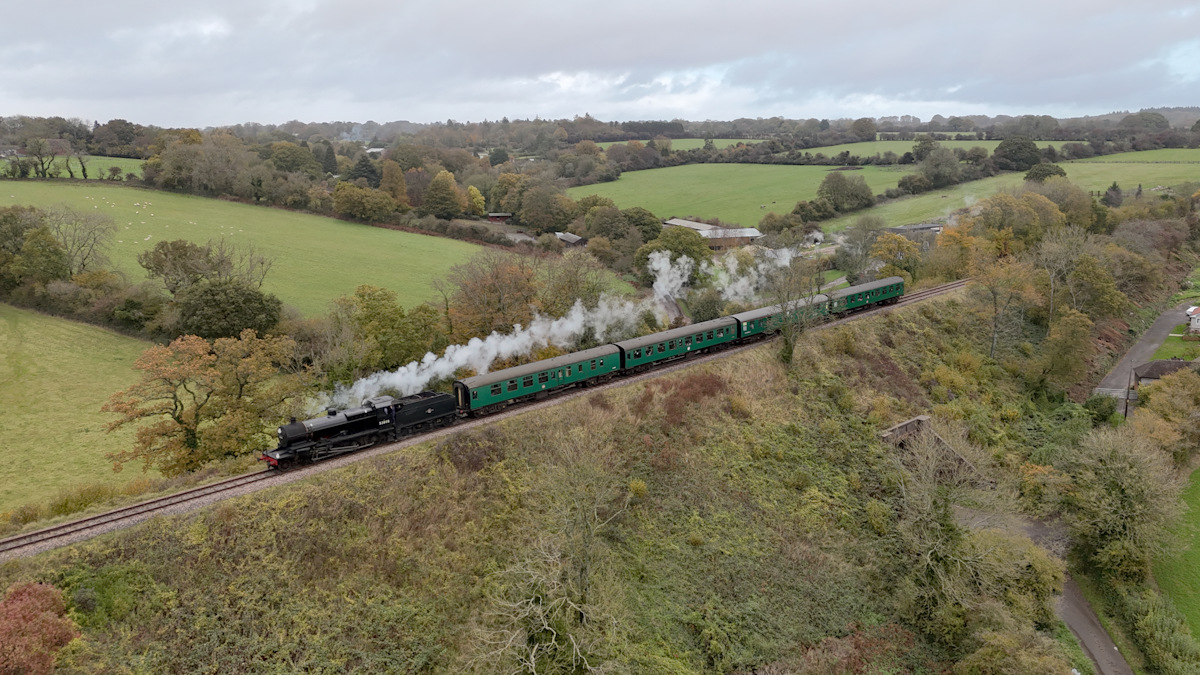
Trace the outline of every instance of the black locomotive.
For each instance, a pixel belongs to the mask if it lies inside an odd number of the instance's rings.
[[[275,468],[284,468],[298,462],[313,462],[343,453],[350,452],[433,428],[452,424],[459,418],[454,397],[448,394],[429,391],[398,399],[388,396],[379,396],[368,399],[359,407],[342,410],[329,409],[325,416],[303,421],[294,420],[278,429],[279,446],[274,450],[264,453],[260,459]]]

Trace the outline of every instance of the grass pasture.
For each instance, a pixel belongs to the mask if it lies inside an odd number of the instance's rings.
[[[1197,516],[1200,512],[1200,471],[1193,474],[1190,482],[1182,496],[1189,509],[1184,518],[1187,523],[1179,534],[1179,543],[1183,551],[1177,555],[1157,562],[1154,566],[1154,576],[1160,588],[1169,597],[1176,608],[1184,614],[1193,635],[1200,635],[1200,529],[1196,526]]]
[[[264,287],[308,316],[325,312],[331,299],[351,293],[360,284],[373,284],[394,290],[405,307],[419,304],[433,297],[432,281],[444,277],[451,266],[463,262],[479,250],[479,246],[451,239],[395,231],[318,216],[194,196],[147,190],[103,182],[0,181],[0,206],[27,205],[42,207],[63,203],[77,209],[96,209],[111,215],[119,228],[110,255],[113,266],[133,280],[145,279],[145,271],[137,264],[137,255],[161,240],[186,239],[199,243],[222,238],[236,244],[249,243],[275,260]]]
[[[0,411],[0,506],[0,513],[25,503],[49,499],[67,487],[88,483],[121,484],[141,474],[136,466],[115,474],[104,454],[131,445],[134,434],[127,429],[110,435],[104,429],[113,416],[100,412],[100,406],[114,393],[137,381],[132,365],[148,343],[93,326],[52,317],[0,304]]]
[[[768,212],[788,213],[798,200],[810,200],[816,197],[817,188],[830,170],[828,166],[789,166],[746,164],[696,164],[677,167],[627,172],[617,181],[572,188],[567,191],[574,200],[592,194],[610,197],[621,209],[640,205],[662,218],[694,216],[708,218],[717,217],[724,221],[754,228]],[[896,185],[905,170],[897,167],[866,166],[849,174],[862,176],[874,192],[879,193]]]
[[[142,173],[142,164],[146,160],[117,157],[89,156],[87,162],[89,180],[96,180],[108,177],[109,167],[116,166],[120,168],[122,180],[126,174],[132,173],[140,177]],[[66,177],[68,174],[65,168],[66,158],[59,157],[55,161],[55,166],[61,170],[61,176]],[[78,178],[82,179],[82,174],[77,160],[71,158],[71,166]]]

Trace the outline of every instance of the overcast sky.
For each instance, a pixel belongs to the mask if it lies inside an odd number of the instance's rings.
[[[1139,3],[1132,0],[1011,0],[1006,2],[936,1],[654,0],[573,2],[569,0],[206,0],[199,2],[140,0],[4,1],[5,38],[0,43],[0,115],[66,116],[103,121],[113,118],[163,126],[217,126],[242,122],[444,120],[592,116],[602,120],[877,117],[886,115],[1043,114],[1064,117],[1152,107],[1200,105],[1200,2]]]

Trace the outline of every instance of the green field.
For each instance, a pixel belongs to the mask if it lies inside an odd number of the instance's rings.
[[[625,173],[617,181],[572,188],[567,193],[575,199],[594,193],[612,198],[620,208],[643,206],[663,218],[693,216],[704,218],[714,217],[744,226],[756,226],[767,212],[786,213],[798,200],[811,200],[830,167],[741,164],[700,164]],[[1154,187],[1200,181],[1200,150],[1159,150],[1060,163],[1070,180],[1084,190],[1102,192],[1115,181],[1128,191],[1142,184],[1148,192]],[[871,209],[834,219],[821,224],[826,232],[836,232],[850,225],[863,215],[879,216],[892,226],[938,220],[1000,190],[1021,185],[1023,174],[1009,173],[920,195],[886,202]],[[896,185],[905,172],[913,169],[909,166],[867,166],[854,173],[863,176],[876,194]],[[911,149],[911,142],[887,141],[812,149],[828,154],[856,148]],[[977,142],[942,142],[946,145],[971,144],[994,148],[996,141]]]
[[[1135,152],[1121,153],[1078,160],[1074,160],[1073,163],[1181,163],[1200,164],[1200,149],[1170,148]]]
[[[817,188],[831,169],[826,166],[788,166],[749,164],[695,164],[669,168],[627,172],[617,181],[572,188],[567,191],[574,200],[592,194],[610,197],[621,209],[640,205],[662,218],[695,216],[705,218],[718,217],[724,222],[755,227],[768,212],[788,213],[797,201],[815,199]],[[879,193],[896,185],[905,170],[898,167],[868,166],[848,173],[863,177],[874,192]]]
[[[0,421],[0,513],[21,504],[49,499],[66,487],[87,483],[120,484],[140,475],[140,467],[115,474],[103,454],[130,446],[133,436],[132,429],[106,434],[104,425],[114,417],[98,410],[111,394],[137,381],[132,365],[148,343],[90,325],[59,319],[0,304]]]
[[[1154,565],[1154,576],[1161,590],[1166,593],[1173,603],[1185,616],[1193,635],[1200,635],[1200,528],[1196,527],[1197,518],[1200,513],[1200,472],[1194,474],[1182,497],[1190,510],[1185,517],[1186,524],[1178,536],[1181,547],[1186,549],[1180,554],[1158,562]]]
[[[845,152],[862,157],[870,157],[890,151],[897,155],[901,155],[912,150],[916,141],[874,141],[844,144],[804,149],[803,152],[815,155],[819,153],[829,157]],[[937,141],[940,146],[952,149],[959,148],[965,150],[975,147],[982,147],[988,150],[990,155],[1001,142],[997,140],[970,140],[968,141]],[[1062,143],[1054,142],[1038,141],[1038,147],[1057,146]]]
[[[463,262],[479,250],[478,246],[451,239],[393,231],[330,218],[213,199],[148,190],[102,182],[0,181],[0,207],[14,205],[48,206],[62,202],[78,209],[95,209],[112,216],[119,228],[110,255],[114,267],[135,281],[145,279],[145,271],[137,264],[136,255],[161,240],[188,239],[199,243],[223,238],[234,244],[250,243],[275,261],[264,288],[309,316],[325,312],[331,299],[351,293],[360,284],[375,284],[397,292],[401,303],[410,307],[433,298],[432,281],[444,277],[451,266]]]
[[[690,138],[686,139],[671,139],[671,150],[689,150],[702,148],[704,145],[704,139],[698,138]],[[762,139],[713,139],[714,146],[719,149],[736,145],[740,143],[750,144],[763,142]],[[624,142],[602,142],[596,144],[603,148],[607,148]],[[638,141],[644,144],[649,141]]]

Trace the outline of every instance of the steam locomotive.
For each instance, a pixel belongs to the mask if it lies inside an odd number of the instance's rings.
[[[460,417],[474,417],[497,412],[512,404],[544,398],[559,390],[600,384],[620,375],[641,372],[664,363],[760,339],[775,333],[784,322],[826,318],[897,302],[906,291],[902,277],[890,277],[801,300],[785,308],[779,305],[766,307],[455,381],[452,395],[429,391],[397,399],[387,395],[366,399],[359,407],[343,410],[329,409],[325,416],[303,421],[294,420],[278,429],[279,446],[260,457],[273,468],[283,468],[299,462],[313,462],[454,423]]]

